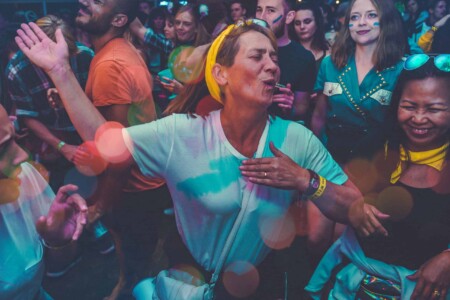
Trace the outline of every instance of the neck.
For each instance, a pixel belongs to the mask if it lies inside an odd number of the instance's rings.
[[[358,62],[368,63],[369,61],[373,66],[373,56],[376,48],[376,44],[374,42],[373,44],[367,45],[356,45],[355,56],[355,60]]]
[[[123,37],[123,33],[113,32],[108,31],[106,34],[99,36],[94,35],[90,35],[91,42],[96,53],[100,51],[107,43],[114,39],[119,37]]]
[[[278,47],[282,47],[287,45],[292,41],[289,38],[287,30],[287,28],[285,28],[283,35],[281,37],[277,38],[277,45]]]
[[[251,111],[244,109],[233,109],[235,108],[225,106],[221,113],[221,121],[224,132],[228,140],[239,152],[248,157],[252,157],[256,151],[262,134],[266,125],[268,114],[266,110]]]
[[[300,40],[301,45],[307,50],[311,51],[312,53],[313,49],[311,47],[312,43],[312,39],[307,40],[301,41]]]

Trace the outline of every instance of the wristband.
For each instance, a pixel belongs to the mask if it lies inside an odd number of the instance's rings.
[[[305,192],[304,192],[302,196],[302,200],[308,200],[306,199],[314,200],[318,198],[324,193],[326,186],[326,179],[309,169],[307,169],[310,175],[310,180],[309,185]]]
[[[71,240],[67,243],[61,246],[52,246],[47,243],[44,239],[41,239],[41,241],[44,247],[51,250],[61,250],[67,247],[72,244],[73,240]]]
[[[434,26],[432,26],[431,29],[431,31],[436,32],[438,29],[438,27]]]
[[[60,141],[57,146],[57,150],[60,151],[61,151],[61,149],[66,143],[64,141]]]

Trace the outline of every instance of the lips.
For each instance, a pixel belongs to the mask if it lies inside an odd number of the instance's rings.
[[[364,35],[370,32],[370,30],[363,30],[355,32],[359,35]]]
[[[79,8],[78,15],[91,15],[91,13],[89,11],[86,6],[80,4]]]

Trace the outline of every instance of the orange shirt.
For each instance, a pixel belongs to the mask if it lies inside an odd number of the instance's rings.
[[[90,67],[88,79],[86,86],[86,93],[96,107],[129,104],[130,108],[128,116],[129,125],[135,125],[150,122],[156,119],[156,114],[154,102],[152,96],[152,78],[143,60],[135,48],[129,42],[122,38],[117,38],[110,41],[95,55]],[[157,188],[165,182],[160,179],[150,179],[145,177],[139,170],[136,165],[131,171],[131,175],[124,189],[127,192],[133,192]]]

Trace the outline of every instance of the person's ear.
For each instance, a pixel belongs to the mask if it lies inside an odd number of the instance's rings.
[[[295,18],[295,12],[296,11],[292,10],[288,12],[286,16],[286,25],[289,25]]]
[[[213,67],[212,70],[212,74],[214,79],[217,83],[220,86],[224,86],[227,84],[228,80],[228,73],[226,69],[227,68],[225,68],[219,64],[216,63]]]
[[[111,23],[114,27],[116,27],[120,28],[126,25],[128,21],[128,17],[124,14],[116,14],[113,18],[113,19]]]

